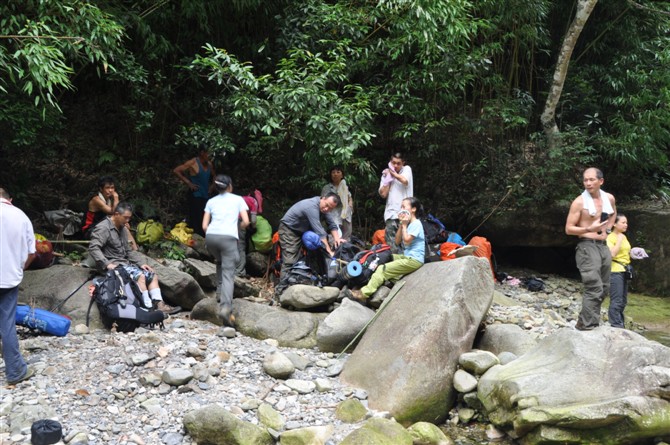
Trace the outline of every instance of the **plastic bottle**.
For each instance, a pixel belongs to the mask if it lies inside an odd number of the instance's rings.
[[[379,257],[377,257],[370,263],[368,267],[371,271],[375,271],[378,266],[379,262]]]

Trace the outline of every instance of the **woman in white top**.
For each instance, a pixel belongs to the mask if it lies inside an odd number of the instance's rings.
[[[239,259],[238,242],[238,223],[241,228],[245,228],[250,224],[247,212],[248,208],[243,198],[232,193],[232,181],[229,176],[220,174],[216,176],[214,184],[219,194],[208,200],[205,207],[202,228],[206,235],[205,240],[207,249],[216,258],[217,266],[218,288],[220,309],[219,314],[225,326],[234,326],[234,318],[232,314],[232,306],[235,268]]]

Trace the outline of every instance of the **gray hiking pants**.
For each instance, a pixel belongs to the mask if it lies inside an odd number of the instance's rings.
[[[239,258],[238,245],[236,237],[225,235],[218,235],[206,234],[206,246],[208,250],[215,258],[217,265],[217,292],[221,309],[231,309],[233,300],[235,268]]]
[[[581,239],[576,248],[576,263],[581,275],[581,278],[584,285],[584,293],[581,311],[579,315],[578,324],[586,328],[594,328],[598,326],[600,322],[600,311],[602,303],[609,293],[611,268],[611,254],[607,246],[605,241]]]

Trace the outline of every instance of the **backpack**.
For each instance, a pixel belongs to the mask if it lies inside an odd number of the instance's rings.
[[[165,316],[163,312],[144,307],[141,303],[142,299],[141,292],[137,283],[121,265],[112,270],[108,270],[105,276],[94,280],[90,290],[91,294],[91,301],[88,308],[85,325],[89,326],[90,311],[94,301],[98,308],[103,325],[110,331],[115,324],[118,332],[132,332],[141,325],[151,325],[160,324],[162,329]]]
[[[154,219],[148,219],[150,220],[140,222],[137,227],[136,237],[136,241],[140,244],[152,244],[157,242],[164,238],[164,229],[162,224],[153,220]]]
[[[255,250],[262,253],[267,253],[271,251],[273,247],[273,237],[272,228],[269,222],[263,217],[258,214],[256,222],[256,232],[250,237]]]
[[[424,231],[425,241],[429,244],[438,244],[443,242],[447,240],[448,233],[445,227],[442,222],[431,214],[428,214],[425,218],[421,219],[421,221]]]
[[[368,250],[362,251],[355,255],[353,261],[360,263],[363,269],[362,273],[360,275],[349,280],[349,284],[352,286],[361,286],[366,285],[376,268],[393,260],[393,255],[391,249],[391,247],[385,244],[376,244]]]
[[[288,287],[298,284],[311,285],[315,285],[322,287],[321,279],[318,275],[314,274],[305,261],[301,260],[291,266],[289,270],[286,274],[275,287],[275,297],[279,297]]]
[[[523,279],[523,283],[525,287],[529,290],[533,292],[543,291],[545,289],[545,285],[544,281],[540,279],[533,276]]]

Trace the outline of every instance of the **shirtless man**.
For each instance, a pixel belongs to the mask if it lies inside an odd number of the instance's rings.
[[[575,327],[579,330],[591,330],[600,325],[600,310],[602,302],[609,292],[611,261],[611,255],[606,243],[606,237],[614,223],[616,212],[615,200],[614,196],[601,190],[604,179],[602,171],[596,168],[587,168],[583,175],[584,192],[572,202],[567,218],[565,228],[566,234],[580,237],[576,249],[576,262],[585,288],[581,311]]]
[[[205,206],[209,198],[209,190],[212,185],[215,174],[213,165],[209,157],[209,153],[205,145],[200,145],[197,156],[188,160],[182,164],[173,169],[173,173],[189,188],[188,203],[188,214],[187,223],[197,233],[204,237],[204,233],[202,229],[202,222]]]

